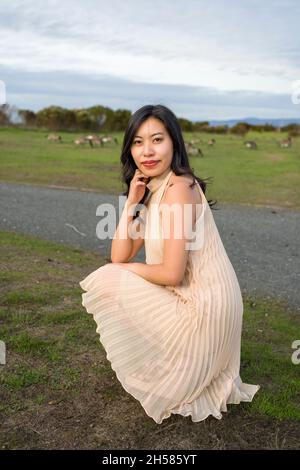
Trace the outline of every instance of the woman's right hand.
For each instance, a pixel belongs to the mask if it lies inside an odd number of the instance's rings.
[[[145,194],[146,186],[150,178],[145,175],[141,170],[137,169],[136,169],[135,173],[130,183],[130,186],[128,196],[128,203],[133,204],[138,204]]]

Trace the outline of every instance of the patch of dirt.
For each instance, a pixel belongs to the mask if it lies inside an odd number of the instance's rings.
[[[269,160],[274,161],[282,161],[284,160],[284,156],[277,154],[268,154],[267,156]]]
[[[30,405],[26,407],[26,401],[42,392],[41,385],[27,387],[26,392],[22,392],[24,408],[12,414],[3,412],[0,436],[0,448],[6,449],[178,449],[295,449],[299,447],[300,433],[298,420],[281,420],[246,413],[248,404],[228,405],[228,410],[220,421],[211,416],[201,422],[193,423],[190,417],[172,415],[159,425],[145,413],[140,403],[124,390],[101,353],[104,372],[95,374],[90,368],[95,365],[99,366],[98,354],[86,353],[73,359],[73,366],[77,365],[84,370],[76,389],[50,391],[52,396],[46,396],[43,404],[34,406]]]

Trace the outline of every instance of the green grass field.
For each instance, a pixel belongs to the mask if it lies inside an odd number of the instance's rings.
[[[300,317],[284,304],[245,297],[241,365],[241,377],[244,382],[262,385],[252,402],[229,406],[221,422],[211,417],[199,424],[174,414],[159,426],[145,414],[140,404],[123,389],[110,366],[96,330],[96,323],[81,305],[82,290],[78,283],[89,273],[108,261],[93,253],[11,232],[0,232],[0,339],[6,342],[7,363],[0,366],[0,422],[0,449],[72,448],[165,448],[174,449],[227,448],[297,448],[299,443],[300,366],[292,363],[292,341],[299,339]]]
[[[287,135],[279,133],[259,133],[249,132],[245,138],[228,135],[223,136],[207,134],[184,134],[185,140],[200,137],[205,143],[199,144],[204,154],[204,158],[190,156],[190,163],[196,174],[203,178],[213,177],[213,182],[207,186],[207,199],[216,199],[222,203],[270,205],[288,208],[300,209],[300,139],[295,139],[292,148],[282,149],[276,143]],[[119,142],[118,146],[111,145],[105,148],[76,147],[73,140],[84,134],[60,132],[62,143],[49,142],[46,138],[48,132],[8,128],[0,128],[0,182],[25,183],[49,186],[60,186],[78,189],[91,190],[106,193],[117,194],[126,189],[120,181],[120,152],[123,133],[114,133]],[[258,150],[249,150],[243,146],[243,140],[255,140],[258,146]],[[208,147],[206,143],[212,136],[217,140],[214,148]]]

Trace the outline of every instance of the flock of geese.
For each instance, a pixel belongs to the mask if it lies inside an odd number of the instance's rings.
[[[188,155],[193,156],[197,156],[203,157],[204,155],[203,151],[199,146],[198,148],[197,144],[205,144],[209,147],[213,147],[216,143],[216,139],[211,139],[206,142],[204,142],[201,140],[195,140],[195,139],[188,142],[185,142],[185,147],[188,154]],[[280,148],[288,148],[292,146],[292,141],[291,137],[286,138],[288,139],[284,139],[280,141],[275,141]],[[243,142],[243,144],[246,148],[251,149],[258,149],[258,145],[255,141],[251,140],[248,140]]]
[[[88,135],[88,136],[81,137],[75,140],[74,141],[75,145],[79,145],[81,146],[87,144],[88,144],[92,147],[94,147],[94,145],[98,145],[102,147],[107,143],[112,143],[116,145],[118,145],[118,139],[115,137],[109,135],[103,136],[92,135]],[[56,134],[50,134],[47,136],[47,140],[57,142],[62,142],[62,138],[60,135]]]
[[[118,138],[108,135],[104,136],[88,135],[74,140],[75,145],[83,146],[89,143],[90,147],[99,146],[103,147],[107,143],[118,145]],[[185,142],[185,146],[188,156],[197,156],[204,157],[203,150],[198,146],[199,144],[203,145],[204,144],[208,147],[212,147],[216,144],[216,140],[213,138],[205,142],[199,139],[193,139],[188,142]],[[292,146],[292,141],[291,137],[289,137],[280,141],[276,141],[280,148],[288,148]],[[243,142],[244,146],[249,149],[257,149],[258,147],[257,143],[253,140],[248,140]],[[62,142],[62,138],[60,135],[52,133],[47,136],[47,140],[57,142]]]

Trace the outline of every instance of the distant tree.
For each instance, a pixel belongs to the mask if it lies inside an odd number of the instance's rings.
[[[105,107],[101,105],[96,105],[92,107],[91,107],[86,110],[88,113],[90,119],[90,123],[91,129],[98,132],[104,130],[104,129],[107,124],[111,126],[112,120],[113,110],[107,107]]]
[[[274,125],[267,123],[263,126],[263,130],[266,132],[271,132],[276,131],[276,127]]]
[[[65,109],[64,109],[62,114],[63,124],[63,128],[60,129],[75,130],[77,129],[77,124],[76,115],[74,111],[75,110]]]
[[[107,117],[105,113],[100,114],[97,118],[96,118],[98,126],[99,126],[99,129],[101,129],[105,123]]]
[[[195,132],[199,132],[204,131],[209,127],[209,122],[207,121],[196,121],[194,124],[193,129]]]
[[[239,122],[233,126],[230,130],[230,134],[231,133],[235,135],[241,136],[243,137],[247,133],[251,126],[247,123],[243,122]]]
[[[196,127],[197,131],[208,133],[211,131],[211,127],[208,122],[206,125],[202,125],[200,129],[197,128],[199,127]]]
[[[11,125],[15,123],[19,120],[18,114],[18,110],[16,106],[6,103],[0,106],[0,125],[4,126],[5,125]]]
[[[289,129],[288,133],[288,137],[299,137],[300,135],[300,125],[296,124],[294,124],[292,128]]]
[[[36,113],[30,110],[24,109],[19,109],[18,112],[18,114],[21,120],[22,124],[29,127],[30,126],[34,126],[36,123]]]
[[[228,126],[226,125],[219,125],[217,126],[210,126],[208,131],[211,133],[222,134],[227,134],[228,130]]]
[[[92,124],[93,124],[91,120],[90,113],[85,109],[77,109],[79,110],[74,110],[76,121],[76,126],[78,130],[91,130],[92,128]]]
[[[118,109],[114,112],[114,116],[113,129],[115,131],[121,131],[125,130],[128,122],[131,115],[131,113],[129,110],[123,109]]]
[[[182,131],[187,132],[192,132],[194,130],[193,127],[193,123],[191,121],[184,118],[178,118],[178,121],[182,130]]]
[[[38,127],[45,127],[52,130],[60,130],[65,129],[65,122],[66,114],[65,109],[59,106],[51,106],[41,110],[37,112],[36,120]]]
[[[10,124],[10,120],[8,112],[8,105],[6,104],[4,104],[0,106],[0,125],[3,126],[8,125]]]
[[[300,125],[295,123],[291,123],[287,125],[281,127],[281,131],[286,132],[296,131],[297,132],[300,127]]]
[[[263,132],[264,128],[264,125],[258,124],[256,125],[251,125],[250,129],[257,132],[261,132],[259,133]]]
[[[261,132],[265,132],[276,131],[277,129],[276,127],[271,124],[268,123],[264,124],[250,125],[250,129],[254,131]]]

